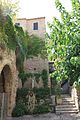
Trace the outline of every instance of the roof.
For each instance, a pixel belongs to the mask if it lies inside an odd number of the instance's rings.
[[[39,17],[35,18],[28,18],[30,19],[24,18],[18,18],[18,20],[29,20],[40,19],[45,19],[45,17]]]
[[[19,18],[16,20],[28,20],[25,18]]]

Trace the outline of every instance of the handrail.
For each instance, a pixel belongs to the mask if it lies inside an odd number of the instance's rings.
[[[5,93],[2,93],[2,100],[1,113],[1,120],[3,120],[4,116],[4,105]]]

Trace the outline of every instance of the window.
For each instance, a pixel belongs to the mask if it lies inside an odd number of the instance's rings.
[[[20,23],[15,23],[16,26],[20,26]]]
[[[38,30],[38,22],[34,23],[33,24],[33,30]]]

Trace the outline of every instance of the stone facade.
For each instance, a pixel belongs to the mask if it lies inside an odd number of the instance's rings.
[[[1,81],[2,82],[3,82],[4,86],[4,90],[6,91],[4,91],[0,89],[0,92],[1,93],[5,92],[7,96],[7,116],[11,116],[12,111],[15,105],[16,92],[18,87],[18,80],[16,66],[16,60],[15,53],[12,51],[11,51],[8,49],[7,48],[3,49],[0,48],[0,88],[2,87]],[[1,76],[5,78],[3,78],[1,79]],[[5,80],[4,82],[1,80]],[[2,75],[3,72],[4,75]]]
[[[25,58],[24,65],[24,70],[28,73],[43,73],[41,72],[45,69],[47,71],[48,75],[48,85],[50,88],[51,84],[50,86],[51,82],[50,84],[49,71],[48,60],[47,59],[43,59],[39,57],[35,57],[33,58],[28,59],[26,60]],[[40,79],[38,84],[35,79],[34,77],[34,87],[38,88],[43,87],[43,82],[41,78]],[[29,78],[25,84],[25,87],[28,86],[26,87],[31,88],[32,85],[31,80],[33,78]]]
[[[16,24],[22,27],[24,31],[26,31],[31,35],[36,35],[40,37],[45,38],[46,29],[45,24],[45,17],[41,17],[39,18],[26,19],[26,18],[17,19],[16,23],[18,23]],[[33,27],[34,27],[34,23],[38,23],[38,30],[34,30]]]
[[[29,71],[36,72],[40,72],[41,73],[43,69],[46,69],[48,71],[49,70],[48,66],[48,62],[47,59],[43,59],[39,57],[35,57],[32,59],[33,58],[27,59],[27,62],[25,59],[24,66],[24,70],[27,70],[27,72],[31,72]]]
[[[29,35],[36,35],[44,39],[42,40],[45,40],[46,27],[45,24],[45,17],[41,17],[39,18],[25,19],[26,18],[18,19],[17,18],[16,24],[22,27],[24,31],[28,31]],[[31,73],[36,72],[41,73],[43,69],[47,70],[48,75],[49,74],[49,70],[48,61],[47,59],[43,59],[39,56],[40,57],[29,58],[31,59],[25,59],[24,64],[24,69],[25,71],[30,73],[31,71]],[[28,87],[31,87],[32,86],[31,79],[27,81],[25,85]],[[35,83],[35,86],[39,88],[39,86],[41,87],[42,86],[43,88],[43,84],[41,81],[39,85],[37,83]],[[37,26],[36,26],[35,27],[36,31],[35,29],[34,31],[34,24],[37,23]],[[49,82],[49,87],[50,85],[50,80]],[[37,29],[36,28],[37,27]]]

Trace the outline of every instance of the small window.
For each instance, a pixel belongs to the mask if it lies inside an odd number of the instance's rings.
[[[20,26],[20,23],[15,23],[16,26]]]
[[[36,68],[33,69],[36,70]]]
[[[38,30],[38,22],[34,23],[33,24],[33,30]]]

